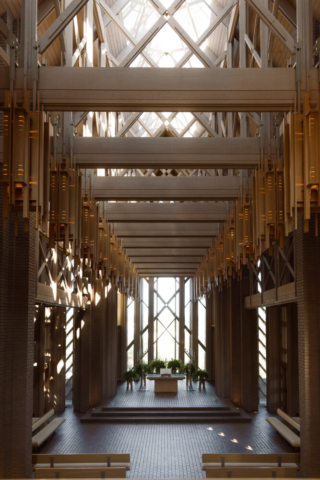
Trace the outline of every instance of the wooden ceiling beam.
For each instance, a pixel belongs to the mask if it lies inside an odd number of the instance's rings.
[[[294,106],[296,90],[295,70],[290,68],[232,69],[197,69],[135,68],[129,69],[105,68],[39,67],[39,101],[46,111],[162,111],[187,111],[191,112],[234,111],[240,112],[255,111],[287,111]],[[318,69],[310,69],[310,107],[316,106],[318,91]],[[0,67],[0,104],[4,103],[5,90],[9,90],[9,67]],[[16,98],[20,104],[23,100],[24,70],[20,67],[16,69]],[[302,98],[306,88],[306,77],[304,69],[301,76]],[[33,83],[31,68],[28,72],[28,88],[31,92]]]
[[[216,136],[215,138],[210,137],[202,138],[175,138],[171,137],[141,138],[83,137],[75,137],[74,142],[74,149],[77,165],[82,168],[160,168],[205,168],[256,168],[259,162],[260,152],[259,138],[225,138]],[[123,136],[142,113],[136,113],[130,117],[120,131],[119,136]]]
[[[151,263],[155,264],[170,263],[174,262],[177,263],[189,263],[196,264],[198,265],[203,259],[204,258],[200,256],[196,257],[184,256],[185,257],[170,256],[161,256],[163,257],[149,256],[144,257],[142,256],[131,256],[130,259],[132,263],[137,264],[147,264]]]
[[[212,238],[171,238],[159,237],[151,239],[147,238],[122,238],[121,243],[122,247],[126,249],[139,248],[199,248],[209,248],[212,243]]]
[[[104,207],[104,214],[110,223],[121,223],[124,229],[126,223],[131,224],[136,223],[141,224],[145,224],[146,231],[150,230],[153,223],[155,226],[155,231],[159,231],[159,224],[163,224],[164,231],[173,224],[177,225],[175,231],[179,233],[179,225],[181,222],[183,228],[188,223],[191,229],[192,224],[199,224],[199,230],[203,228],[203,224],[207,222],[211,228],[212,224],[225,221],[227,217],[227,203],[223,202],[207,202],[203,203],[188,202],[184,203],[107,203]]]
[[[156,248],[149,247],[147,248],[132,248],[126,249],[126,253],[130,258],[134,256],[142,256],[146,257],[153,256],[158,256],[158,258],[163,258],[161,257],[167,256],[186,257],[184,256],[193,257],[197,257],[201,256],[202,257],[206,254],[207,250],[206,248],[202,248],[196,247],[193,248],[189,247],[180,247],[178,248],[174,247],[162,248],[164,247]]]
[[[240,192],[240,186],[241,182],[240,177],[236,176],[186,177],[101,177],[95,176],[93,180],[93,190],[96,200],[105,201],[124,201],[128,200],[151,201],[163,200],[186,201],[190,200],[195,201],[199,200],[206,201],[225,201],[238,199]],[[251,190],[252,178],[243,178],[242,183],[245,190],[249,193]]]

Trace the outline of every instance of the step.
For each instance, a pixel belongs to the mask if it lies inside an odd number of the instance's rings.
[[[148,411],[134,412],[129,410],[127,411],[121,412],[121,416],[126,417],[134,417],[132,416],[143,417],[151,416],[153,417],[157,416],[161,418],[164,417],[184,417],[188,416],[195,417],[209,417],[211,418],[224,416],[231,417],[237,417],[241,415],[239,411],[212,412],[195,412],[191,410],[182,412],[169,410],[165,411],[160,411],[146,412]],[[120,412],[110,412],[103,410],[105,411],[93,411],[91,416],[98,417],[112,417],[116,414],[120,415]]]
[[[137,416],[127,417],[120,416],[104,417],[93,416],[89,417],[85,417],[81,419],[81,423],[96,423],[119,424],[185,424],[196,423],[200,424],[229,423],[247,423],[251,421],[251,417],[227,417],[223,416],[219,417],[200,417],[196,416],[178,417],[179,418],[166,416],[166,417]]]
[[[159,412],[161,411],[182,412],[190,411],[195,412],[224,412],[231,411],[230,407],[171,407],[136,407],[132,408],[124,407],[102,407],[103,411],[123,413],[128,411],[133,412]]]

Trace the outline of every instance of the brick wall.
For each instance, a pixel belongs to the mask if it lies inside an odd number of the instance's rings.
[[[14,235],[14,221],[7,222],[7,228],[3,230],[2,206],[2,188],[0,188],[0,261],[1,268],[0,281],[0,403],[0,478],[16,478],[31,477],[31,435],[33,403],[34,317],[35,292],[35,215],[31,214],[29,229],[27,233],[24,228],[24,221],[20,212],[17,218],[18,236]]]
[[[320,329],[320,237],[315,235],[315,214],[312,215],[309,227],[309,233],[303,233],[303,216],[299,213],[298,218],[297,243],[297,283],[298,309],[299,385],[299,399],[301,426],[301,469],[303,477],[320,477],[320,457],[319,453],[320,435]]]

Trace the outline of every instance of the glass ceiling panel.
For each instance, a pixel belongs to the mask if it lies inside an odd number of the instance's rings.
[[[130,64],[130,68],[152,68],[150,65],[141,54]]]
[[[156,10],[151,4],[148,0],[132,0],[127,3],[127,5],[121,10],[123,22],[125,26],[130,32],[135,39],[140,40],[143,36],[154,24],[158,19],[160,15]]]
[[[195,42],[209,26],[211,21],[212,16],[212,12],[209,8],[204,1],[187,0],[183,3],[179,9],[175,14],[174,17]]]
[[[166,24],[147,46],[145,50],[160,67],[167,68],[173,68],[178,61],[189,51],[188,47],[186,45],[168,24]]]
[[[182,68],[205,68],[202,62],[194,55],[192,55],[188,61]]]

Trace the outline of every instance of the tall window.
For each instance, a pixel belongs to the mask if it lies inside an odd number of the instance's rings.
[[[266,308],[258,308],[258,325],[259,359],[259,393],[260,403],[266,403],[266,379],[267,375],[266,370]]]
[[[126,344],[127,358],[127,369],[133,368],[134,364],[134,327],[135,307],[135,303],[133,298],[127,298],[126,324],[127,326]]]
[[[185,277],[185,295],[184,310],[185,322],[184,337],[185,353],[184,357],[184,362],[187,363],[192,359],[192,294],[191,296],[192,288],[192,280]]]
[[[68,400],[72,398],[73,382],[73,368],[74,346],[74,315],[75,309],[71,307],[67,307],[66,310],[66,357],[65,380],[65,396]]]
[[[200,369],[206,369],[206,329],[207,331],[206,324],[207,326],[206,317],[207,317],[206,312],[206,297],[204,296],[198,300],[198,365]]]
[[[263,307],[258,309],[258,340],[259,362],[259,400],[261,404],[266,404],[267,389],[267,382],[266,359],[266,309],[267,308]],[[258,291],[261,292],[261,270],[258,276]],[[260,266],[260,259],[258,262],[258,269]]]
[[[148,327],[149,311],[149,279],[142,278],[140,286],[140,314],[141,322],[140,326],[141,344],[141,357],[147,362],[148,349],[149,331]]]
[[[158,358],[169,361],[172,358],[179,358],[179,278],[171,277],[159,277],[154,279],[154,358]]]

